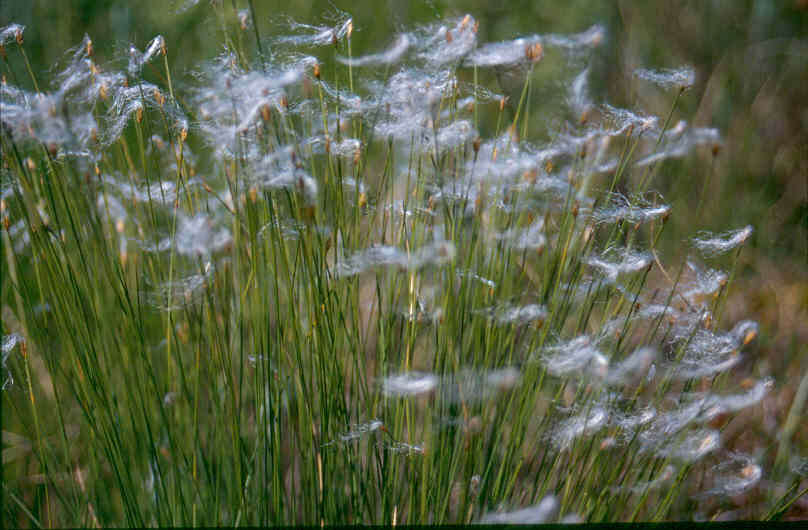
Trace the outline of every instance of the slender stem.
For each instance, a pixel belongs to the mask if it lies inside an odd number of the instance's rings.
[[[256,40],[256,43],[259,54],[259,59],[261,63],[261,67],[263,71],[266,71],[265,56],[259,32],[258,25],[258,21],[256,17],[253,0],[248,0],[250,11],[251,18]]]

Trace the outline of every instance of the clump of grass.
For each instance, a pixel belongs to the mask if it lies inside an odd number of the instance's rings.
[[[478,25],[470,14],[395,35],[386,51],[353,57],[353,22],[347,14],[325,26],[289,23],[290,34],[263,40],[249,12],[218,7],[226,53],[198,66],[184,81],[168,68],[171,43],[157,35],[142,52],[132,46],[125,69],[96,63],[90,37],[71,51],[51,90],[26,89],[9,61],[0,93],[2,137],[4,444],[4,519],[14,524],[41,526],[431,523],[660,520],[712,515],[724,499],[754,491],[764,475],[765,454],[743,454],[725,447],[721,431],[729,416],[761,402],[773,381],[737,381],[731,374],[758,332],[754,322],[723,323],[721,315],[747,229],[716,237],[702,233],[666,266],[656,248],[672,211],[652,189],[662,161],[721,141],[717,130],[670,124],[677,101],[693,78],[689,71],[641,71],[641,77],[673,89],[671,114],[663,119],[593,101],[587,90],[588,56],[605,38],[599,26],[577,35],[537,35],[501,43],[478,43]],[[549,56],[568,65],[568,106],[556,111],[562,127],[536,142],[530,116],[545,111],[530,96],[534,73]],[[518,101],[481,82],[494,74],[519,81]],[[4,53],[24,52],[21,26],[0,31]],[[748,513],[783,510],[796,489],[782,498],[759,501]]]

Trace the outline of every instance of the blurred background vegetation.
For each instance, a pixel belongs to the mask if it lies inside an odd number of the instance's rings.
[[[265,42],[284,28],[288,17],[304,23],[326,23],[342,9],[354,16],[353,54],[376,52],[390,44],[396,32],[423,23],[469,13],[479,21],[479,42],[506,40],[528,34],[581,32],[598,23],[606,29],[606,41],[590,60],[592,98],[665,117],[674,96],[630,75],[635,68],[673,68],[690,64],[696,71],[696,83],[679,101],[672,123],[682,118],[697,126],[717,127],[725,142],[716,155],[708,149],[686,159],[665,161],[652,185],[674,208],[666,234],[668,255],[684,259],[685,240],[699,230],[723,231],[752,224],[756,232],[742,252],[724,326],[746,317],[760,321],[762,331],[753,370],[776,377],[776,390],[767,398],[761,423],[771,432],[784,423],[800,380],[808,368],[808,34],[808,0],[659,1],[655,2],[569,0],[553,2],[485,0],[369,1],[254,1],[257,29]],[[78,44],[86,32],[93,38],[97,62],[125,64],[130,43],[141,49],[159,33],[167,40],[171,68],[182,81],[200,65],[223,51],[222,22],[207,0],[8,0],[0,3],[0,27],[13,22],[25,25],[25,47],[41,82],[64,56],[67,49]],[[551,60],[540,65],[533,97],[546,102],[563,96],[563,87],[571,78],[559,74]],[[800,454],[808,456],[808,422],[803,422],[793,440]],[[706,203],[698,219],[693,216],[706,181]],[[12,67],[22,74],[25,68],[18,54],[8,54]],[[537,111],[533,130],[539,134],[548,128]],[[247,0],[218,0],[243,10]],[[808,502],[795,508],[808,516]]]

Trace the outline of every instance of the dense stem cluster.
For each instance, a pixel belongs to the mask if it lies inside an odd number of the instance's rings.
[[[662,162],[721,144],[719,132],[596,102],[588,88],[590,52],[607,41],[601,25],[573,35],[534,35],[498,43],[480,43],[478,23],[469,15],[401,32],[384,51],[353,57],[351,17],[320,26],[289,21],[285,34],[247,45],[259,26],[247,10],[234,14],[226,51],[182,77],[168,68],[171,43],[157,35],[142,52],[132,45],[125,68],[96,64],[89,36],[70,53],[49,89],[29,89],[5,76],[0,91],[3,241],[3,429],[24,428],[32,458],[4,457],[4,476],[37,473],[37,486],[13,476],[3,495],[19,522],[34,525],[240,525],[348,523],[520,523],[689,518],[692,498],[707,506],[754,489],[764,473],[757,456],[727,447],[721,431],[728,416],[758,404],[774,384],[771,380],[737,382],[732,373],[758,332],[755,322],[724,323],[721,316],[732,275],[716,267],[734,264],[752,227],[717,235],[701,232],[665,265],[657,247],[667,219],[678,214],[652,189]],[[533,74],[550,56],[568,66],[563,109],[544,109],[530,96]],[[638,69],[637,78],[671,91],[671,104],[693,83],[693,71]],[[5,53],[24,48],[21,25],[0,30]],[[529,116],[556,111],[559,129],[536,133]],[[502,80],[499,86],[479,83],[484,73]],[[497,93],[515,81],[517,97]]]

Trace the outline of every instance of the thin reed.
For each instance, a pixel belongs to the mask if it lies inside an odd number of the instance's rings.
[[[5,59],[0,97],[3,246],[3,521],[10,526],[143,526],[315,524],[399,524],[651,521],[712,517],[730,496],[749,496],[747,517],[777,516],[802,493],[795,486],[782,497],[759,491],[767,455],[725,447],[723,430],[731,418],[758,405],[775,384],[769,379],[739,381],[733,374],[758,334],[757,323],[722,318],[736,264],[753,227],[712,235],[697,225],[676,256],[658,249],[669,217],[690,215],[671,208],[655,189],[663,162],[720,147],[720,131],[673,122],[674,108],[695,80],[693,70],[637,70],[635,82],[655,83],[670,96],[671,114],[659,117],[602,103],[588,89],[589,60],[596,47],[610,45],[600,25],[572,35],[534,35],[498,43],[480,43],[478,22],[470,15],[407,29],[359,57],[350,46],[355,24],[347,13],[321,26],[288,20],[281,35],[266,33],[250,2],[240,11],[224,2],[216,6],[225,52],[179,72],[168,68],[173,43],[159,36],[126,50],[122,61],[99,65],[90,35],[68,53],[50,79]],[[563,64],[563,107],[549,109],[532,97],[533,78],[547,60]],[[0,29],[3,57],[25,53],[24,27]],[[553,112],[555,128],[538,132],[530,116]],[[799,482],[800,469],[781,472],[780,480]]]

